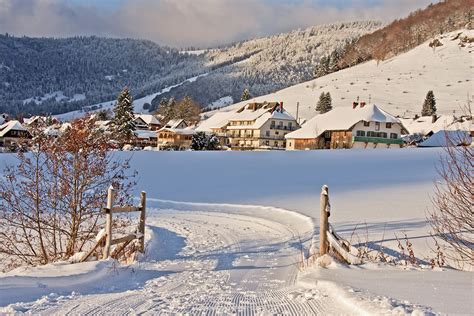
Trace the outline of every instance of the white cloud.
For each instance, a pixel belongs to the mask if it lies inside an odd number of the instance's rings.
[[[59,0],[0,0],[0,32],[7,32],[17,35],[42,36],[59,36],[90,35],[143,38],[150,39],[159,43],[175,46],[211,46],[257,36],[261,36],[324,23],[343,21],[371,19],[387,21],[406,15],[411,11],[427,5],[430,0],[385,0],[371,1],[365,0],[345,1],[343,5],[317,4],[307,0],[286,2],[281,0],[276,2],[268,0],[125,0],[118,9],[108,11],[92,7],[69,3]]]

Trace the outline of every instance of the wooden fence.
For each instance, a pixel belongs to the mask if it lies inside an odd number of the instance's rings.
[[[108,190],[107,205],[102,212],[106,217],[105,232],[92,248],[81,258],[81,262],[86,261],[96,250],[100,245],[104,245],[102,256],[102,260],[111,257],[116,259],[133,240],[139,240],[139,251],[143,253],[144,251],[145,224],[146,214],[146,193],[142,191],[140,195],[141,200],[139,206],[133,206],[125,205],[127,206],[114,205],[115,195],[115,191],[111,185]],[[128,213],[130,212],[140,212],[140,216],[138,226],[136,232],[114,239],[113,238],[113,214],[122,213]],[[111,248],[113,245],[117,245],[114,249],[111,254]]]
[[[357,256],[353,254],[358,252],[347,240],[345,240],[335,232],[334,228],[329,224],[328,219],[330,215],[329,189],[326,184],[322,188],[320,199],[320,256],[326,254],[330,249],[337,255],[348,263],[356,265],[362,263],[361,259]]]

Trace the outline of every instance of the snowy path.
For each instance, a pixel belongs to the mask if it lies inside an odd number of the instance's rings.
[[[321,288],[305,289],[296,285],[297,268],[295,264],[299,251],[299,240],[307,241],[312,232],[311,221],[306,217],[275,208],[244,206],[193,204],[172,204],[175,209],[163,209],[150,211],[148,219],[148,244],[147,253],[140,263],[133,267],[133,272],[119,270],[117,274],[128,273],[129,290],[117,290],[106,286],[96,293],[76,295],[70,298],[51,301],[47,299],[30,306],[29,312],[45,314],[154,314],[158,313],[171,314],[181,313],[200,314],[239,314],[244,315],[265,314],[279,314],[294,315],[351,313],[334,295]],[[140,279],[144,275],[151,276],[140,284]]]

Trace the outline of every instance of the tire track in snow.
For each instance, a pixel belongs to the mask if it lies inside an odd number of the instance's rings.
[[[219,206],[213,205],[212,211],[201,205],[203,211],[191,210],[156,210],[148,213],[148,231],[158,228],[167,230],[186,240],[185,244],[167,257],[157,259],[156,253],[164,250],[159,248],[163,243],[157,243],[161,235],[150,234],[148,244],[148,256],[135,268],[171,272],[170,274],[149,280],[139,288],[125,292],[85,295],[63,302],[56,306],[38,306],[30,312],[45,314],[63,314],[68,313],[85,315],[170,314],[188,314],[197,315],[232,314],[247,315],[266,314],[302,315],[350,313],[350,311],[338,308],[337,299],[322,289],[305,290],[294,285],[297,271],[294,261],[298,253],[295,244],[299,235],[307,234],[304,218],[288,220],[288,213],[282,212],[277,215],[270,210],[245,208],[239,210],[236,205],[234,212],[229,212],[229,205],[224,206],[226,213],[219,212]],[[293,224],[288,226],[287,221]]]

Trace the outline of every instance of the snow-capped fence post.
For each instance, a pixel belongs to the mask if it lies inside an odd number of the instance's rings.
[[[105,228],[106,232],[105,246],[103,252],[103,258],[106,259],[110,256],[110,250],[112,239],[112,209],[114,201],[114,190],[112,186],[110,186],[108,190],[106,212],[106,226]]]
[[[328,243],[327,236],[328,226],[329,206],[329,198],[328,187],[327,185],[323,185],[320,198],[320,257],[328,252]]]
[[[145,227],[146,207],[146,192],[142,191],[141,193],[141,197],[140,210],[141,208],[139,227],[138,226],[138,231],[141,235],[140,240],[140,244],[139,251],[143,253],[144,252],[145,236]]]

